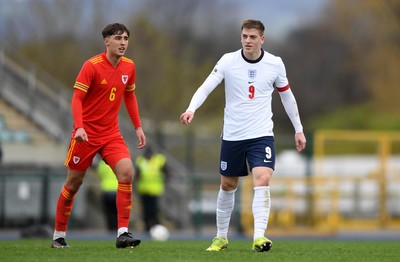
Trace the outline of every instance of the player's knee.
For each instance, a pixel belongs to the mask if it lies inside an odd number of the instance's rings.
[[[83,179],[71,179],[67,180],[66,184],[67,188],[71,190],[73,192],[78,192],[79,189],[83,182]]]
[[[133,171],[131,169],[127,169],[117,174],[117,178],[119,182],[132,182],[133,178]]]
[[[269,186],[270,178],[270,176],[268,175],[260,175],[262,176],[257,176],[254,180],[254,186]]]
[[[237,182],[231,181],[225,181],[221,183],[221,187],[224,191],[228,191],[235,190],[237,188],[238,184]]]

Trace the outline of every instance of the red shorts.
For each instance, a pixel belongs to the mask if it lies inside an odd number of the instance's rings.
[[[124,158],[131,158],[129,150],[121,134],[119,133],[114,134],[114,135],[99,139],[94,139],[92,138],[88,141],[78,142],[72,138],[70,142],[68,153],[64,165],[74,170],[86,171],[92,164],[93,159],[98,152],[103,160],[112,168],[114,168],[118,161]]]

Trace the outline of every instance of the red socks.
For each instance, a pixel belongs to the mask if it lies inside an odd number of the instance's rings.
[[[132,206],[132,183],[130,182],[118,182],[118,187],[117,191],[116,202],[118,217],[118,228],[124,227],[128,228]]]
[[[128,228],[129,224],[130,216],[132,205],[132,182],[119,182],[117,192],[116,201],[118,216],[118,228],[124,227]],[[64,185],[59,196],[56,213],[55,228],[56,231],[61,231],[66,232],[67,226],[73,205],[74,199],[76,192],[73,192]]]
[[[69,218],[70,218],[71,211],[73,206],[74,198],[77,192],[73,192],[64,185],[59,196],[59,198],[57,204],[56,216],[55,225],[55,230],[58,231],[66,231]]]

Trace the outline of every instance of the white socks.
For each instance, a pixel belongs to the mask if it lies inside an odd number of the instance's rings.
[[[254,240],[260,237],[264,237],[265,232],[267,228],[270,211],[271,204],[270,197],[270,186],[260,186],[258,187],[254,187],[254,196],[253,201],[252,208],[254,219],[254,237],[253,235]]]
[[[53,240],[56,240],[58,238],[65,238],[66,236],[66,232],[64,231],[56,231],[55,229],[53,236]]]
[[[217,203],[216,215],[217,231],[217,237],[224,238],[228,239],[227,238],[228,230],[232,212],[234,207],[236,189],[229,191],[224,191],[221,187],[218,194]]]
[[[252,206],[252,210],[254,218],[254,240],[260,237],[264,237],[267,228],[270,211],[271,204],[270,197],[270,186],[259,186],[254,188],[254,194]],[[228,230],[232,212],[234,207],[236,189],[229,191],[224,191],[221,187],[218,194],[217,203],[216,215],[217,229],[217,237],[223,238],[227,238]]]
[[[117,233],[117,237],[118,237],[123,234],[123,233],[128,232],[128,228],[126,227],[122,227],[118,229]]]
[[[62,231],[55,231],[57,230],[54,231],[53,240],[54,240],[58,238],[65,238],[66,236],[66,232]],[[124,227],[122,227],[118,229],[117,236],[118,237],[122,234],[126,232],[128,232],[128,228]]]

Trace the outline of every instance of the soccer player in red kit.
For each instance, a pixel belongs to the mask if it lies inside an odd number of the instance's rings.
[[[146,144],[146,138],[141,126],[138,106],[135,94],[135,62],[123,56],[128,46],[130,32],[123,24],[115,23],[106,26],[102,32],[106,51],[91,58],[85,62],[76,80],[71,105],[74,122],[71,140],[65,164],[68,168],[67,178],[59,197],[56,210],[54,235],[51,247],[56,248],[70,248],[65,241],[68,222],[74,202],[74,198],[95,155],[99,153],[103,160],[113,169],[118,181],[118,186],[116,199],[118,226],[116,245],[117,248],[133,247],[139,245],[141,241],[133,236],[128,230],[132,201],[132,181],[134,173],[130,153],[118,127],[118,113],[123,99],[127,110],[135,129],[138,142],[138,149],[144,148]]]

